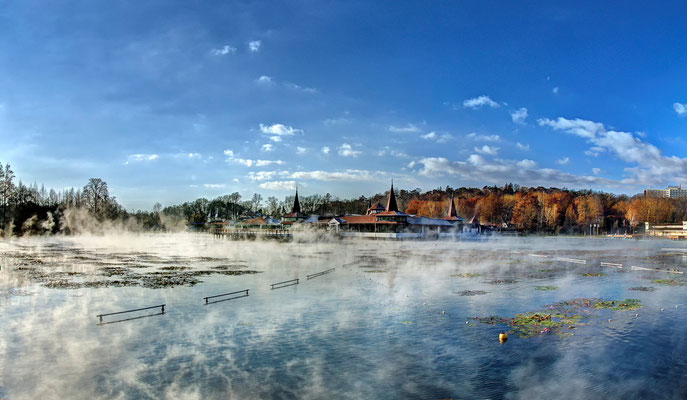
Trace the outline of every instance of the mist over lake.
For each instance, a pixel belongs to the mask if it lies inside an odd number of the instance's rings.
[[[682,244],[664,241],[557,238],[493,238],[466,242],[304,241],[290,243],[226,241],[202,234],[155,234],[11,239],[0,243],[0,353],[0,397],[14,399],[59,398],[165,398],[169,399],[248,398],[373,398],[386,399],[409,398],[647,398],[678,399],[687,394],[685,324],[687,317],[687,290],[682,273],[687,262],[687,251]],[[509,318],[525,312],[546,312],[547,306],[576,299],[640,300],[640,309],[578,308],[575,321],[530,335],[516,325],[488,321],[488,317]],[[157,309],[106,317],[101,325],[96,315],[165,304],[164,315]],[[249,289],[249,296],[212,299],[206,306],[203,297]],[[299,278],[298,284],[271,290],[270,284]],[[499,342],[500,332],[510,332],[507,342]],[[307,276],[335,268],[308,280]]]

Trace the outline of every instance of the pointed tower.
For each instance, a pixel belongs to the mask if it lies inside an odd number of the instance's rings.
[[[301,222],[306,219],[307,219],[308,215],[302,214],[298,194],[298,189],[296,186],[296,192],[292,209],[291,213],[287,214],[282,217],[282,222],[287,224],[297,222]]]
[[[454,200],[454,196],[452,195],[451,197],[449,206],[445,220],[446,220],[452,223],[461,222],[462,224],[462,219],[458,216]]]
[[[397,212],[399,211],[398,208],[397,204],[393,187],[393,181],[392,179],[390,191],[386,208],[387,213],[388,212],[392,211]]]
[[[301,210],[298,195],[298,189],[296,186],[296,191],[293,206],[291,214],[300,214],[301,212]]]
[[[452,194],[450,201],[449,208],[447,214],[447,219],[450,218],[457,218],[458,216],[457,214],[454,200],[454,196]]]

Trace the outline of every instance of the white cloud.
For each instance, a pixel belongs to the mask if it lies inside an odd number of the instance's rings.
[[[266,152],[270,152],[274,150],[274,148],[272,144],[263,144],[261,148],[261,151]]]
[[[592,168],[593,173],[596,175],[600,174],[603,171],[599,168]]]
[[[249,49],[252,52],[258,52],[260,49],[262,43],[261,40],[254,40],[256,41],[251,41],[248,43]]]
[[[280,191],[292,191],[296,189],[296,181],[290,180],[292,181],[275,181],[265,182],[258,185],[261,189]],[[303,183],[301,186],[305,186]]]
[[[657,147],[636,137],[632,133],[612,130],[607,130],[603,124],[591,121],[576,119],[572,120],[559,117],[557,120],[543,119],[537,120],[541,126],[545,126],[584,138],[594,146],[587,151],[592,155],[605,151],[611,152],[619,159],[636,166],[624,168],[629,177],[622,180],[622,183],[640,185],[655,185],[687,181],[687,158],[682,158],[675,156],[664,156]]]
[[[226,162],[243,165],[247,167],[260,167],[272,165],[283,165],[286,163],[281,160],[261,160],[247,159],[236,157],[235,153],[231,149],[227,149],[223,151],[227,157]]]
[[[525,125],[525,119],[527,118],[528,114],[528,113],[527,109],[523,107],[517,110],[512,111],[510,114],[513,122],[517,124],[524,125]]]
[[[521,168],[531,169],[537,167],[537,163],[535,161],[527,159],[523,159],[523,160],[517,162],[516,165]]]
[[[348,181],[352,182],[369,181],[376,179],[376,175],[366,170],[347,169],[347,170],[335,172],[331,172],[318,170],[312,171],[301,171],[293,172],[290,176],[290,178],[301,180],[339,181]]]
[[[238,183],[240,182],[238,178],[235,178],[234,177],[233,182]]]
[[[263,75],[256,80],[257,83],[262,85],[267,86],[274,84],[273,78],[269,76]]]
[[[303,147],[297,146],[296,150],[297,154],[305,154],[307,152],[307,148]]]
[[[216,56],[221,56],[229,54],[235,54],[237,49],[234,47],[227,45],[226,45],[221,48],[213,49],[209,52],[213,55]]]
[[[300,181],[307,180],[330,181],[350,182],[371,181],[387,176],[382,173],[373,173],[366,170],[347,169],[342,171],[324,171],[320,170],[308,171],[297,171],[293,172],[286,170],[262,171],[250,172],[248,178],[253,181],[266,181],[274,179],[294,179]]]
[[[225,188],[226,185],[224,184],[203,184],[203,187],[211,189],[218,189]]]
[[[552,89],[552,93],[556,95],[559,93],[559,87],[555,87]]]
[[[537,120],[540,126],[547,126],[552,128],[555,130],[560,130],[568,132],[584,138],[592,139],[600,132],[605,131],[603,124],[577,118],[577,119],[572,120],[560,117],[556,120],[552,120],[547,118]]]
[[[422,138],[426,140],[433,140],[437,142],[438,143],[445,143],[453,138],[453,136],[447,133],[446,133],[439,135],[435,132],[433,131],[426,134],[419,136]]]
[[[129,163],[136,162],[147,162],[154,161],[158,159],[159,159],[159,155],[155,154],[142,154],[138,153],[140,154],[132,154],[127,157],[127,161],[123,164],[128,165]]]
[[[325,146],[321,148],[321,152],[324,154],[329,154],[330,150],[330,147],[326,146]]]
[[[556,160],[556,163],[560,165],[565,165],[569,164],[570,160],[570,158],[568,157],[564,157],[564,158]]]
[[[506,181],[517,182],[523,185],[536,186],[561,186],[589,188],[591,184],[610,184],[615,182],[594,176],[578,176],[554,169],[544,168],[538,168],[536,162],[527,159],[519,160],[510,160],[496,159],[488,160],[478,154],[472,154],[464,161],[451,161],[442,157],[431,157],[420,159],[418,163],[424,165],[418,173],[423,176],[458,176],[473,182],[496,184]]]
[[[416,161],[412,161],[408,163],[407,167],[410,168],[414,168],[416,164]]]
[[[400,158],[406,158],[410,157],[406,154],[397,150],[393,149],[389,146],[385,146],[385,147],[379,150],[378,152],[378,156],[382,157],[388,155]]]
[[[605,151],[606,150],[602,147],[594,146],[584,152],[585,155],[589,156],[598,157],[600,154],[601,153]]]
[[[197,159],[202,158],[202,155],[199,153],[188,153],[188,158],[193,159]]]
[[[467,138],[477,141],[482,141],[495,142],[501,140],[500,136],[495,134],[491,135],[480,135],[474,132],[467,135]]]
[[[483,95],[478,97],[465,100],[463,103],[463,107],[465,108],[478,109],[484,106],[488,106],[492,108],[497,108],[501,106],[494,101],[488,96]]]
[[[299,133],[303,133],[303,130],[294,128],[290,126],[288,126],[278,123],[272,125],[268,125],[260,124],[259,126],[262,133],[271,135],[276,136],[291,136]]]
[[[673,107],[676,113],[680,116],[682,116],[687,115],[687,103],[679,103],[677,102],[673,104]]]
[[[284,86],[293,90],[302,92],[312,94],[318,93],[318,90],[314,88],[300,86],[300,85],[290,82],[286,82],[285,81]]]
[[[476,147],[474,149],[475,151],[482,154],[495,156],[498,152],[499,148],[491,146],[485,145],[481,147],[482,148]]]
[[[518,148],[524,151],[529,151],[530,149],[530,145],[528,144],[523,144],[519,142],[517,142],[516,145]]]
[[[387,128],[390,132],[401,133],[417,133],[421,131],[421,129],[415,125],[410,123],[403,126],[397,126],[391,125]]]
[[[357,157],[362,154],[362,152],[357,150],[354,150],[351,145],[347,143],[343,143],[339,148],[337,153],[341,156],[346,157]]]
[[[255,172],[251,171],[248,176],[250,180],[255,181],[263,181],[275,178],[277,176],[285,174],[288,175],[288,171],[259,171]]]
[[[283,139],[279,136],[271,136],[270,139],[271,141],[276,142],[281,142],[282,140]]]

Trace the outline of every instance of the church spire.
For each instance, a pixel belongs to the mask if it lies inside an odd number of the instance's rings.
[[[387,204],[386,209],[387,212],[392,211],[399,212],[397,204],[393,187],[393,181],[392,179],[390,191]]]
[[[296,190],[293,207],[292,209],[292,213],[301,213],[301,210],[298,195],[298,189],[296,185]]]
[[[454,197],[452,193],[451,197],[449,207],[447,214],[447,218],[452,218],[452,217],[456,218],[458,217],[454,201]]]

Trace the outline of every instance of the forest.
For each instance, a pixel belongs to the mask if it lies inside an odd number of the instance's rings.
[[[676,223],[687,220],[687,199],[667,199],[637,195],[632,197],[588,190],[574,190],[539,187],[523,187],[509,183],[502,186],[486,186],[480,189],[462,187],[455,189],[448,186],[427,191],[396,189],[395,193],[399,208],[409,214],[438,218],[445,218],[450,199],[454,199],[458,213],[465,221],[542,234],[579,234],[587,232],[593,227],[599,233],[629,232],[644,222],[659,223]],[[201,198],[181,204],[163,207],[159,202],[150,210],[126,211],[110,193],[106,182],[98,178],[92,178],[81,188],[58,191],[34,184],[26,186],[22,181],[15,182],[15,174],[9,164],[0,165],[0,232],[4,236],[30,234],[100,232],[110,229],[123,229],[136,231],[184,229],[189,225],[201,225],[213,220],[246,218],[258,215],[267,215],[277,218],[291,211],[294,195],[287,196],[281,200],[275,197],[263,198],[258,192],[246,200],[237,192],[212,199]],[[388,192],[343,200],[330,194],[299,195],[301,211],[307,215],[336,216],[351,214],[364,214],[369,206],[378,202],[386,204]]]

